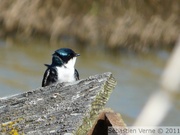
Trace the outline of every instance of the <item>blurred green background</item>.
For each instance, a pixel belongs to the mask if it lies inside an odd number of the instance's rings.
[[[117,81],[117,85],[106,106],[113,109],[121,114],[126,124],[131,126],[143,108],[146,102],[153,92],[158,88],[161,75],[173,48],[175,42],[180,33],[180,0],[115,0],[111,1],[105,0],[86,0],[88,1],[76,0],[72,1],[68,0],[38,0],[34,1],[24,0],[0,0],[0,97],[11,95],[40,87],[43,74],[46,68],[43,64],[47,64],[51,63],[51,54],[57,49],[64,47],[69,47],[82,55],[77,60],[76,67],[80,74],[80,78],[85,78],[89,76],[105,72],[112,72]],[[177,102],[161,125],[164,126],[179,126],[180,122],[179,113],[180,113],[179,100],[175,99]]]

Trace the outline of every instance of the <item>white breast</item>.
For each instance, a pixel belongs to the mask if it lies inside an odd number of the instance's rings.
[[[75,72],[74,66],[76,59],[76,57],[75,57],[68,62],[68,63],[61,67],[57,67],[58,77],[58,82],[71,82],[76,81],[74,76],[74,72]]]

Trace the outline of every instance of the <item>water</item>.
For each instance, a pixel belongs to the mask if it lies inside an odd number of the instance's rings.
[[[92,47],[85,47],[80,49],[76,46],[72,45],[69,47],[82,55],[77,59],[76,68],[78,69],[81,78],[85,78],[91,75],[99,74],[105,72],[112,72],[117,81],[117,85],[110,98],[106,106],[111,108],[117,112],[121,114],[125,122],[128,126],[132,125],[134,121],[137,117],[143,108],[146,102],[153,92],[158,88],[159,84],[159,80],[163,70],[170,55],[167,51],[163,50],[151,53],[146,54],[135,54],[131,52],[109,52],[103,48],[99,49]],[[9,41],[5,42],[1,40],[0,43],[0,97],[6,96],[27,91],[41,86],[41,82],[43,74],[46,68],[43,64],[47,63],[47,64],[51,63],[51,54],[57,49],[61,47],[66,47],[62,45],[54,46],[49,45],[44,41],[31,41],[27,42],[23,41],[19,42]],[[179,105],[175,105],[161,125],[166,126],[174,126],[180,125],[180,119],[179,115],[180,111]]]

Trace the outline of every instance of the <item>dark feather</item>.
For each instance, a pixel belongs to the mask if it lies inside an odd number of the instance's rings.
[[[48,64],[44,64],[45,66],[49,68],[51,66]]]
[[[79,74],[77,70],[75,68],[75,75],[76,81],[79,80]]]
[[[48,65],[45,65],[49,67],[48,68],[45,72],[43,77],[42,86],[43,87],[47,86],[56,82],[57,82],[58,79],[56,69]]]

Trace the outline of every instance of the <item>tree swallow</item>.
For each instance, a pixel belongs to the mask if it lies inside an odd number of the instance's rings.
[[[79,56],[81,55],[74,52],[74,51],[68,48],[63,48],[56,50],[52,56],[52,63],[51,65],[45,64],[46,67],[47,65],[47,69],[44,74],[42,82],[42,87],[44,87],[57,82],[63,83],[61,82],[72,82],[78,80],[79,80],[79,74],[77,70],[74,67],[76,60],[77,56]]]

